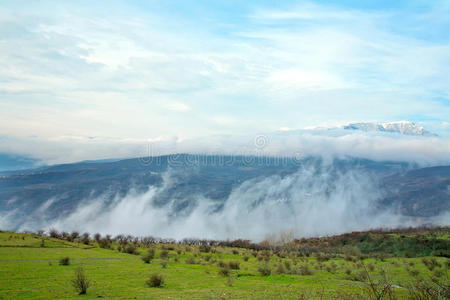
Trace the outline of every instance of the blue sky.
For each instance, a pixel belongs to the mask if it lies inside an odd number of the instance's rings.
[[[310,126],[335,125],[359,121],[414,121],[444,136],[450,133],[450,1],[204,1],[65,1],[1,1],[0,6],[0,135],[4,141],[0,151],[33,154],[25,141],[20,148],[15,140],[51,141],[63,145],[75,141],[124,144],[137,141],[180,140],[219,135],[250,134],[275,131],[281,128],[299,129]]]

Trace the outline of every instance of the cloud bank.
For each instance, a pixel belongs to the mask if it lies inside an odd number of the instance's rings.
[[[411,136],[388,133],[367,132],[344,130],[283,130],[275,132],[250,135],[219,135],[187,139],[181,139],[176,137],[164,136],[153,139],[120,139],[97,137],[63,137],[59,139],[47,139],[4,137],[0,137],[0,152],[13,153],[32,157],[39,160],[44,164],[66,163],[87,160],[155,156],[179,153],[219,155],[263,155],[289,157],[320,156],[327,159],[351,157],[365,158],[377,161],[392,161],[407,162],[423,166],[450,165],[450,137],[433,137]]]
[[[50,1],[41,1],[25,5],[20,1],[3,1],[0,6],[0,135],[21,138],[33,136],[44,141],[73,137],[97,137],[103,139],[154,139],[161,136],[176,136],[183,140],[203,136],[249,134],[256,132],[271,132],[281,127],[298,128],[324,123],[342,123],[354,121],[387,121],[404,119],[427,123],[446,123],[450,114],[449,97],[450,40],[448,15],[450,7],[446,1],[411,2],[365,9],[364,5],[336,5],[302,1],[292,4],[275,5],[267,2],[222,4],[173,2],[162,5],[138,1],[83,3],[66,1],[57,5]]]
[[[269,235],[290,231],[299,237],[327,235],[366,229],[417,225],[423,223],[441,222],[440,225],[448,224],[449,219],[445,216],[425,220],[409,219],[398,214],[392,210],[383,210],[377,206],[377,202],[383,195],[376,178],[359,170],[349,170],[343,171],[328,163],[305,165],[298,172],[284,177],[272,176],[248,180],[236,187],[222,204],[208,198],[201,194],[187,195],[176,201],[185,203],[182,209],[172,198],[161,204],[158,200],[175,181],[171,170],[164,174],[164,182],[160,187],[150,186],[144,194],[131,191],[124,197],[115,196],[112,201],[106,196],[86,199],[73,211],[55,220],[46,218],[46,210],[52,205],[57,204],[58,199],[51,199],[44,203],[31,215],[22,220],[19,229],[24,230],[55,227],[61,230],[73,230],[113,234],[126,233],[140,236],[147,235],[180,239],[188,237],[195,237],[213,239],[224,239],[247,238],[258,241]],[[10,211],[9,215],[3,215],[0,222],[2,227],[11,226],[16,222],[15,213]]]

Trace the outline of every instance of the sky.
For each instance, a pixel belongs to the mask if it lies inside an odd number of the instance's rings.
[[[441,135],[450,136],[450,1],[210,1],[16,1],[0,1],[0,152],[21,154],[53,163],[90,159],[132,156],[142,150],[140,144],[164,140],[167,149],[181,141],[220,136],[253,135],[263,132],[319,126],[331,126],[352,122],[409,120]],[[435,146],[449,150],[449,142]]]

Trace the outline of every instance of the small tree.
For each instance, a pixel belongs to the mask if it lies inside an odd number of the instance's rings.
[[[101,238],[101,234],[100,233],[96,233],[94,236],[95,241],[98,243],[99,242]]]
[[[59,238],[60,236],[59,232],[56,229],[52,228],[49,231],[49,233],[50,237],[55,238]]]
[[[83,234],[81,238],[82,243],[86,245],[89,245],[90,240],[89,235],[90,237],[90,234],[86,232],[84,233]]]
[[[164,281],[163,276],[155,273],[146,281],[146,284],[150,287],[160,287],[164,285]]]
[[[90,284],[90,282],[87,278],[82,267],[78,267],[75,271],[75,276],[72,280],[72,284],[75,289],[80,295],[85,294],[86,294],[88,288]]]

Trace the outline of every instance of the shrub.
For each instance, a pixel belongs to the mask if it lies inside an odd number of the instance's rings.
[[[211,251],[211,246],[207,245],[201,245],[199,248],[200,253],[201,252],[208,253]]]
[[[243,255],[243,260],[246,261],[250,260],[249,259],[249,256],[245,255],[244,257]]]
[[[284,265],[287,270],[290,270],[291,269],[291,265],[290,261],[286,261],[285,260]]]
[[[232,254],[237,255],[239,254],[239,251],[235,249],[233,249],[232,252]]]
[[[163,276],[155,273],[146,281],[147,286],[152,287],[160,287],[164,285],[164,280]]]
[[[444,271],[440,269],[436,269],[433,273],[433,276],[439,278],[444,276]]]
[[[194,257],[190,257],[185,260],[186,264],[195,264],[197,263]]]
[[[90,282],[87,278],[85,274],[83,269],[80,267],[78,267],[75,271],[75,276],[72,280],[72,285],[79,294],[86,294],[88,288],[90,284]]]
[[[448,281],[439,282],[433,282],[432,280],[419,278],[414,282],[409,283],[406,287],[408,291],[409,297],[410,299],[419,300],[426,299],[424,300],[431,299],[446,299],[450,298],[450,291]]]
[[[100,233],[96,233],[95,235],[94,233],[94,240],[98,242],[99,242],[101,238],[101,234]]]
[[[144,263],[148,263],[147,264],[151,262],[152,258],[147,254],[145,255],[141,258],[144,262]]]
[[[81,242],[86,245],[89,245],[90,240],[89,236],[89,232],[88,234],[87,232],[83,234],[81,238]]]
[[[258,272],[263,276],[269,276],[271,273],[271,269],[269,265],[267,264],[266,264],[263,266],[258,268]]]
[[[322,262],[327,261],[331,258],[331,256],[326,254],[321,253],[317,253],[316,256],[318,262]]]
[[[55,238],[60,238],[60,234],[59,233],[56,229],[52,228],[53,229],[50,229],[49,233],[50,237]]]
[[[284,266],[281,264],[280,263],[277,267],[276,272],[278,274],[284,274],[286,272]]]
[[[425,258],[423,258],[422,261],[425,266],[431,271],[433,271],[435,267],[441,267],[441,264],[434,258],[429,259]]]
[[[310,266],[311,265],[305,264],[304,264],[300,266],[297,273],[300,275],[312,275],[314,273]]]
[[[222,268],[220,268],[218,272],[219,275],[224,276],[230,276],[231,271],[229,271],[231,270],[225,267]]]
[[[69,265],[70,263],[70,258],[68,257],[64,257],[60,259],[59,262],[60,265]]]
[[[167,261],[166,260],[162,260],[164,261],[160,261],[162,262],[160,263],[162,267],[163,268],[167,268]]]
[[[166,258],[170,255],[169,254],[168,250],[162,250],[160,254],[160,258]]]
[[[378,281],[374,281],[370,276],[369,272],[365,268],[361,274],[363,278],[365,285],[365,289],[370,298],[368,299],[396,299],[395,292],[392,282],[387,275],[387,271],[383,268],[381,274],[382,278]]]
[[[229,261],[228,265],[230,269],[236,269],[234,270],[240,269],[240,263],[237,261]]]
[[[416,277],[419,275],[419,270],[415,269],[412,269],[408,270],[408,271],[411,276]]]
[[[121,251],[125,253],[137,255],[138,254],[137,249],[137,247],[135,245],[131,244],[127,244],[127,245],[121,248]]]
[[[223,261],[220,261],[217,263],[219,267],[224,268],[227,266]]]
[[[108,239],[104,238],[100,238],[97,242],[100,248],[109,249],[111,249],[111,243]]]
[[[357,281],[363,282],[367,280],[368,277],[367,276],[368,273],[364,270],[361,270],[360,272],[348,275],[347,278],[348,280]]]
[[[155,253],[154,249],[148,249],[148,250],[147,254],[142,257],[142,260],[146,263],[150,263],[153,258],[154,258],[155,254]]]

